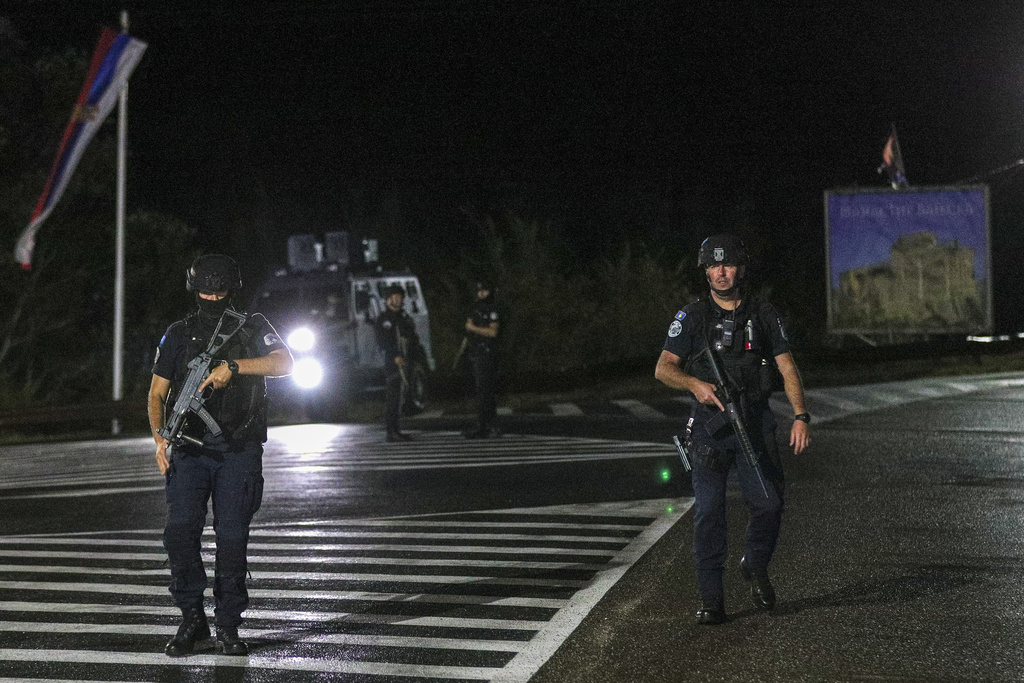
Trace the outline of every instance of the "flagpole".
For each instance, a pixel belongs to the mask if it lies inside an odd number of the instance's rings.
[[[120,408],[117,404],[123,399],[123,344],[124,312],[125,224],[126,182],[127,96],[127,79],[119,92],[117,171],[114,303],[113,356],[113,383],[112,398],[115,403],[115,415],[112,422],[112,433],[116,435],[120,434],[121,426],[119,418]],[[122,9],[120,19],[122,32],[127,33],[129,29],[128,11]]]

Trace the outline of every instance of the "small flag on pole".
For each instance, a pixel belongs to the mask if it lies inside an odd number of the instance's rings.
[[[893,124],[891,133],[884,147],[882,155],[883,163],[878,169],[879,174],[886,172],[894,189],[908,186],[902,155],[899,144],[896,130]]]
[[[64,133],[48,179],[32,215],[30,223],[19,239],[15,249],[15,257],[24,269],[30,269],[36,233],[61,196],[82,155],[95,133],[116,104],[119,93],[146,49],[146,44],[125,34],[104,28],[91,60],[88,74]]]

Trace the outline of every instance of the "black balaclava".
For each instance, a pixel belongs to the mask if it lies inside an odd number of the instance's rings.
[[[206,299],[201,297],[197,294],[196,298],[200,315],[210,318],[219,319],[224,312],[231,304],[232,297],[229,295],[218,300]]]

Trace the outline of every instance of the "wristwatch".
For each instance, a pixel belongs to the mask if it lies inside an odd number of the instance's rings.
[[[794,416],[794,420],[802,421],[808,424],[811,422],[811,417],[809,413],[801,413]]]
[[[237,362],[234,360],[227,360],[226,362],[229,370],[235,375],[239,374],[239,368]]]

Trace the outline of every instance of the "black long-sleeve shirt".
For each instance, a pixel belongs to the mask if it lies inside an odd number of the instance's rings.
[[[414,351],[419,343],[418,337],[413,320],[404,310],[396,311],[386,309],[376,318],[375,325],[378,345],[384,355],[386,367],[393,365],[396,357],[405,357]]]

